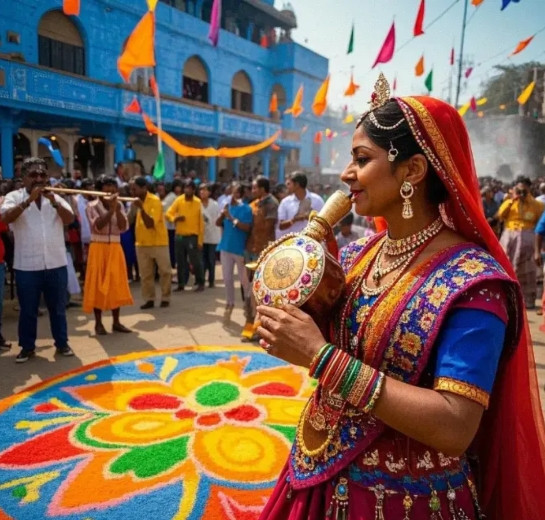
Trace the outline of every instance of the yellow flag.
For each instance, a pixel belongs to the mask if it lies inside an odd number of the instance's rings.
[[[483,97],[476,101],[476,104],[479,106],[481,106],[487,103],[488,99],[485,97]]]
[[[344,118],[343,123],[345,124],[349,124],[354,122],[354,116],[351,114],[349,114]]]
[[[284,111],[285,114],[291,114],[295,117],[298,117],[304,110],[302,105],[303,101],[303,86],[301,85],[297,92],[293,103],[291,107]]]
[[[329,84],[329,74],[316,93],[312,107],[312,110],[315,116],[319,117],[323,114],[327,107],[327,95]]]
[[[529,99],[535,87],[535,83],[533,80],[523,91],[519,96],[517,99],[517,101],[520,105],[524,105]]]
[[[463,117],[467,112],[470,107],[470,102],[467,102],[467,103],[460,107],[458,110],[459,115]]]
[[[158,0],[147,0],[147,4],[148,4],[149,11],[154,11],[156,7]]]

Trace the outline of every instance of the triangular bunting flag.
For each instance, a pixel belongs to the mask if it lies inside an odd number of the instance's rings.
[[[413,30],[413,33],[414,37],[424,34],[423,25],[424,18],[425,12],[425,0],[421,0],[421,1],[417,16]]]
[[[141,107],[136,97],[131,102],[130,104],[125,107],[124,112],[131,113],[141,113]]]
[[[303,99],[303,86],[301,85],[297,92],[293,103],[291,107],[284,111],[285,114],[292,114],[296,119],[304,110],[302,105]]]
[[[482,4],[484,0],[472,0],[472,2],[471,2],[473,6],[477,7]]]
[[[429,93],[430,92],[433,90],[433,68],[429,73],[424,83]]]
[[[154,166],[153,171],[153,175],[154,179],[159,180],[161,180],[165,175],[165,171],[164,154],[162,150],[158,153]]]
[[[395,22],[393,22],[391,27],[381,48],[374,63],[372,68],[373,68],[380,63],[385,63],[389,62],[392,58],[394,53],[395,47]]]
[[[144,15],[127,40],[124,50],[118,60],[118,69],[125,82],[129,82],[132,71],[137,68],[148,67],[152,67],[156,65],[154,50],[155,21],[153,12],[149,11]]]
[[[524,105],[529,99],[533,92],[535,86],[535,82],[533,80],[522,92],[517,99],[517,101],[520,105]]]
[[[152,75],[149,81],[150,87],[154,96],[157,98],[159,95],[159,91],[157,83],[154,75]]]
[[[330,76],[328,75],[316,93],[312,107],[312,110],[316,117],[320,117],[325,111],[327,107],[327,96],[330,78]]]
[[[472,97],[470,101],[470,107],[473,112],[476,112],[477,110],[477,103],[475,97]]]
[[[211,42],[213,46],[217,46],[219,38],[220,25],[221,21],[221,0],[214,0],[211,13],[210,26],[209,31],[208,38]]]
[[[418,78],[419,77],[423,75],[425,70],[424,63],[424,56],[422,55],[415,67],[415,74]]]
[[[524,40],[520,41],[515,49],[511,54],[511,55],[515,55],[519,53],[525,49],[531,42],[533,39],[535,35],[532,35],[532,36]]]
[[[79,16],[80,12],[80,0],[63,0],[63,13],[68,16],[72,15],[75,16]]]
[[[155,11],[158,0],[147,0],[148,7],[149,11]]]
[[[360,87],[359,85],[355,84],[353,79],[353,75],[351,74],[350,84],[347,88],[344,93],[344,96],[353,96]]]
[[[451,50],[450,57],[450,64],[452,67],[455,63],[455,51],[454,46]]]
[[[502,0],[502,6],[501,10],[503,11],[511,2],[516,3],[520,2],[518,1],[520,0]]]
[[[279,111],[278,110],[278,100],[277,95],[274,91],[273,93],[270,100],[269,109],[269,113],[274,114]]]
[[[473,70],[473,67],[469,67],[465,72],[464,75],[467,80],[471,74]]]
[[[354,24],[352,24],[351,34],[350,36],[348,48],[347,53],[348,54],[352,53],[354,49]]]
[[[354,122],[354,116],[351,114],[349,114],[344,118],[343,123],[345,124],[349,124]]]

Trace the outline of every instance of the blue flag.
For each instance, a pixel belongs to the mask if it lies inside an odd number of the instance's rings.
[[[521,0],[502,0],[502,6],[501,10],[503,11],[511,2],[516,3],[517,3]]]

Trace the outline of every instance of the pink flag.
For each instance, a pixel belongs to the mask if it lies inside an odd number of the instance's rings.
[[[454,46],[451,50],[450,57],[450,64],[451,66],[454,65],[455,61],[455,51]]]
[[[473,67],[469,67],[465,72],[465,75],[464,73],[466,80],[470,76],[473,70]]]
[[[394,95],[395,95],[397,88],[397,77],[394,77],[393,87],[392,87]]]
[[[217,46],[219,37],[220,24],[221,18],[221,0],[214,0],[211,13],[210,29],[209,30],[208,38],[214,46]]]
[[[394,53],[395,47],[395,22],[393,22],[391,27],[380,51],[372,68],[374,68],[377,64],[382,63],[386,63],[392,59]]]
[[[476,112],[477,110],[477,103],[475,97],[472,97],[470,101],[470,107],[473,112]]]

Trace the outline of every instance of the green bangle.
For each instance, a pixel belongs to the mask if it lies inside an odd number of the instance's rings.
[[[359,371],[360,365],[356,359],[353,359],[350,363],[349,369],[346,371],[347,375],[343,378],[340,391],[341,396],[345,399],[347,397]]]
[[[335,345],[329,344],[324,345],[323,349],[327,349],[321,354],[321,358],[318,362],[317,366],[312,375],[315,379],[319,379],[325,367],[328,363],[332,355],[335,350]]]

